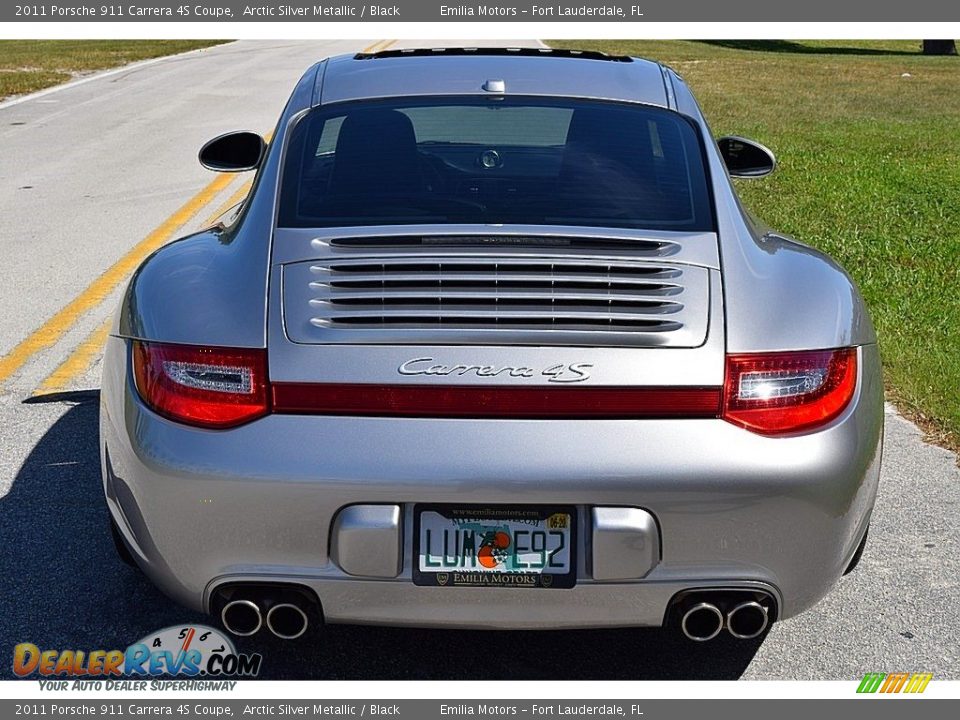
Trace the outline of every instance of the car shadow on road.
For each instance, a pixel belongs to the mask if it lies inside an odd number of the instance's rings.
[[[31,642],[43,649],[123,649],[154,630],[186,623],[214,624],[211,619],[177,605],[160,593],[143,575],[119,561],[112,545],[100,481],[98,442],[98,392],[62,394],[45,400],[69,404],[68,409],[48,430],[23,463],[8,494],[0,499],[0,570],[7,590],[0,615],[0,652],[11,652],[16,643]],[[691,643],[672,630],[636,629],[522,632],[506,631],[458,631],[340,626],[332,626],[311,632],[298,641],[286,642],[265,634],[237,640],[238,650],[263,654],[262,677],[274,679],[691,679],[735,679],[741,676],[760,646],[760,640],[737,642],[725,636],[708,643]],[[13,665],[0,661],[7,674]]]

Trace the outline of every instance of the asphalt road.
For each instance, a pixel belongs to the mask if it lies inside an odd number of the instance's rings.
[[[210,136],[239,127],[268,132],[299,72],[321,56],[365,48],[374,41],[320,41],[312,42],[242,42],[142,65],[14,104],[0,104],[0,412],[0,673],[8,673],[13,644],[28,641],[46,648],[121,648],[152,631],[172,624],[207,621],[167,600],[141,574],[117,561],[107,530],[107,516],[100,491],[97,446],[98,333],[115,304],[119,285],[139,252],[198,226],[240,193],[246,178],[218,184],[194,162],[196,149]],[[763,641],[695,644],[662,629],[561,632],[458,632],[349,627],[329,627],[294,645],[264,637],[238,641],[240,650],[263,652],[266,678],[625,679],[857,679],[866,672],[921,671],[960,680],[960,471],[952,454],[924,443],[918,429],[892,412],[887,417],[885,457],[878,505],[862,565],[819,605],[798,618],[778,623]]]

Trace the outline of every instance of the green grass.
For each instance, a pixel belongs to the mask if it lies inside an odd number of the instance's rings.
[[[831,254],[851,273],[864,294],[878,331],[890,398],[941,443],[960,450],[960,57],[921,57],[917,41],[552,41],[554,47],[588,48],[657,59],[677,69],[694,91],[715,134],[743,134],[773,148],[781,165],[770,179],[738,182],[737,188],[746,205],[774,227]]]
[[[220,44],[225,41],[170,40],[166,41],[142,40],[53,40],[49,41],[11,40],[0,40],[0,99],[12,95],[32,92],[68,81],[78,75],[122,65],[133,62]]]

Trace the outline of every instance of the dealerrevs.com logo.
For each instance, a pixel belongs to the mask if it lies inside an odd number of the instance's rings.
[[[202,677],[254,677],[259,674],[262,658],[260,654],[239,654],[230,640],[214,628],[200,625],[168,627],[150,634],[123,650],[42,649],[33,643],[21,643],[15,646],[13,656],[13,672],[19,677],[37,676],[48,679],[61,677],[74,678],[104,679],[171,676]]]

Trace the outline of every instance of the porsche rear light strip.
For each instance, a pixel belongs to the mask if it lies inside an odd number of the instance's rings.
[[[133,376],[140,396],[156,412],[172,420],[200,427],[228,429],[272,413],[291,414],[438,418],[589,419],[720,418],[758,434],[773,436],[803,432],[824,426],[839,416],[854,398],[858,375],[856,348],[727,355],[724,387],[583,387],[321,383],[270,383],[268,376],[268,359],[266,350],[133,342],[132,349]]]
[[[650,388],[612,387],[568,388],[493,386],[421,386],[417,385],[272,383],[272,408],[274,413],[373,416],[431,417],[438,418],[569,419],[601,418],[618,419],[648,418],[715,418],[720,416],[721,388]]]

